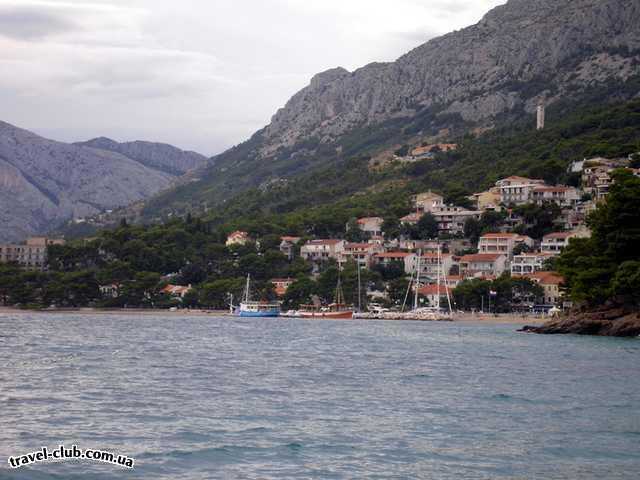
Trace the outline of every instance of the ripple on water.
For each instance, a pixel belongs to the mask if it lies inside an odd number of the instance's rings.
[[[517,334],[511,325],[458,325],[403,322],[345,322],[284,320],[254,321],[225,318],[80,315],[66,317],[31,314],[0,318],[0,458],[64,442],[87,448],[109,449],[136,458],[134,472],[90,462],[39,465],[31,470],[13,471],[0,467],[0,479],[77,479],[152,478],[160,480],[346,478],[431,478],[442,480],[561,478],[635,480],[640,469],[640,382],[630,381],[640,377],[640,342],[574,337],[545,337]]]

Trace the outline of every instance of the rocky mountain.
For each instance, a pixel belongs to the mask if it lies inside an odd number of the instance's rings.
[[[429,41],[391,63],[374,63],[352,72],[339,67],[316,75],[307,87],[297,93],[273,116],[271,123],[246,142],[218,156],[200,181],[158,197],[149,206],[149,213],[177,211],[184,205],[195,206],[222,202],[248,188],[267,186],[321,166],[336,164],[354,157],[373,155],[385,148],[439,138],[447,140],[468,132],[477,133],[526,118],[534,125],[534,113],[539,101],[549,106],[596,103],[633,98],[638,95],[640,67],[640,3],[636,0],[509,0],[506,4],[493,9],[477,24]]]
[[[315,137],[328,144],[347,132],[364,124],[379,123],[396,117],[410,118],[427,109],[436,110],[439,116],[458,115],[463,121],[490,127],[500,115],[515,111],[533,112],[541,99],[550,104],[574,90],[596,82],[613,78],[624,80],[637,73],[640,50],[640,3],[635,0],[510,0],[507,4],[494,9],[476,25],[432,40],[403,56],[393,63],[368,65],[351,73],[340,67],[315,76],[308,87],[296,94],[274,117],[264,133],[265,143],[261,148],[263,155],[311,137]]]
[[[172,147],[149,144],[152,153],[144,161],[131,158],[120,153],[88,146],[68,144],[46,139],[35,134],[0,121],[0,241],[18,241],[29,235],[44,233],[68,219],[87,216],[142,200],[172,185],[177,176],[165,170],[183,171],[196,165],[194,154],[188,154],[184,165],[180,164],[178,150]],[[141,158],[144,145],[136,150],[136,158]]]
[[[119,153],[144,165],[150,168],[168,173],[177,176],[207,164],[208,158],[195,152],[182,150],[167,144],[142,141],[136,141],[120,143],[105,137],[99,137],[88,141],[75,143],[75,145],[90,147]]]

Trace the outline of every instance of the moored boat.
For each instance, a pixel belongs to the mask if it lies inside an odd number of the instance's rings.
[[[236,310],[237,315],[241,317],[278,317],[280,314],[280,304],[276,302],[272,302],[250,301],[250,275],[247,275],[247,283],[246,283],[244,299]]]
[[[344,295],[342,290],[340,277],[338,277],[338,281],[335,293],[335,302],[326,307],[322,307],[319,305],[301,305],[301,309],[297,311],[297,317],[303,318],[326,319],[353,319],[354,309],[349,307],[344,302]]]

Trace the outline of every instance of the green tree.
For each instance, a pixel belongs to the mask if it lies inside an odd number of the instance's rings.
[[[606,201],[599,204],[597,209],[589,217],[587,222],[592,232],[592,237],[584,239],[573,239],[556,261],[558,270],[565,278],[565,285],[571,297],[575,301],[595,305],[600,304],[618,295],[628,302],[637,302],[637,297],[630,293],[636,281],[636,262],[640,261],[640,255],[637,247],[640,243],[640,211],[637,207],[640,203],[640,179],[627,170],[619,170],[612,174],[613,183]]]
[[[428,239],[433,239],[438,237],[438,223],[434,215],[428,212],[421,217],[416,226],[416,231],[417,239],[427,240]]]
[[[288,288],[283,299],[283,307],[286,309],[298,309],[302,304],[311,304],[311,297],[317,293],[318,289],[316,282],[306,277],[301,277],[303,278],[296,279]]]

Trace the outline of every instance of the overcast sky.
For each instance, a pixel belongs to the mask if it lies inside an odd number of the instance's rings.
[[[139,139],[165,142],[211,155],[241,141],[269,122],[273,113],[280,107],[316,73],[339,65],[352,70],[373,61],[390,61],[435,36],[475,23],[491,8],[506,0],[95,0],[0,0],[0,119],[61,141],[79,141],[102,135],[121,141]]]

